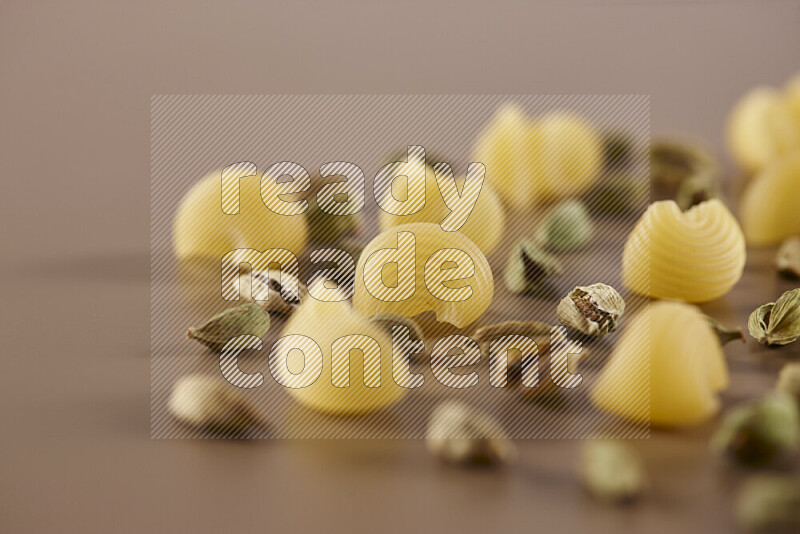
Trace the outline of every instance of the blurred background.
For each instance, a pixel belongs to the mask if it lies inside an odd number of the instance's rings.
[[[521,459],[512,470],[449,470],[427,454],[422,441],[150,441],[149,315],[150,96],[157,94],[465,93],[470,94],[650,94],[652,135],[677,135],[699,140],[727,162],[723,147],[724,121],[735,100],[754,85],[780,85],[800,68],[800,3],[795,1],[697,2],[680,1],[544,2],[409,1],[392,3],[299,1],[282,3],[246,1],[30,2],[4,0],[0,5],[0,157],[2,164],[2,351],[0,409],[5,428],[0,434],[0,525],[5,532],[215,532],[221,530],[294,532],[460,531],[671,532],[677,530],[731,532],[731,499],[739,473],[723,469],[706,453],[708,437],[717,422],[686,430],[652,432],[650,440],[635,442],[652,478],[648,497],[633,508],[605,508],[587,497],[573,477],[577,442],[549,440],[519,442]],[[754,250],[738,295],[706,306],[741,323],[751,309],[792,286],[775,278],[767,267],[773,251]],[[773,386],[779,355],[765,353],[751,342],[730,352],[734,386],[724,396],[728,404]],[[732,192],[738,177],[730,164],[726,178]]]

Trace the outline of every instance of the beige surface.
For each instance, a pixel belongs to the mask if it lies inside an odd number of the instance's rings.
[[[652,474],[652,490],[642,507],[609,511],[590,502],[573,482],[571,462],[578,442],[536,441],[522,443],[521,469],[503,473],[444,469],[427,456],[420,441],[313,442],[291,441],[244,443],[149,441],[148,311],[149,97],[156,93],[651,93],[654,133],[687,132],[719,148],[724,115],[736,96],[757,82],[779,83],[798,67],[800,6],[797,2],[689,3],[567,2],[559,6],[513,2],[410,2],[388,7],[370,1],[350,2],[348,9],[310,1],[287,3],[230,2],[198,10],[189,2],[4,2],[0,3],[0,159],[2,163],[3,279],[0,433],[0,530],[7,532],[129,532],[308,531],[401,532],[635,531],[639,532],[730,531],[729,498],[737,478],[705,455],[705,440],[714,423],[689,431],[655,433],[652,439],[637,443]],[[751,251],[747,273],[734,294],[705,307],[719,318],[742,322],[747,311],[793,286],[775,279],[767,266],[772,251]],[[729,349],[734,384],[725,397],[729,403],[770,386],[782,359],[798,353],[798,346],[767,353],[750,344]]]

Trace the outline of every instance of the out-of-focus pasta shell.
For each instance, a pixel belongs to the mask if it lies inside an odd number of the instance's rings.
[[[743,230],[748,242],[754,245],[767,245],[776,244],[793,235],[800,234],[800,149],[798,151],[774,162],[749,184],[743,196],[740,209]]]
[[[504,225],[504,215],[502,205],[496,193],[488,183],[484,182],[481,192],[475,205],[467,220],[458,230],[472,240],[485,255],[489,255],[496,247],[502,236]],[[423,222],[440,224],[449,214],[450,210],[445,204],[436,180],[434,170],[428,166],[426,170],[426,196],[425,207],[417,213],[401,216],[395,215],[380,209],[379,219],[381,230],[387,230],[398,225]]]
[[[638,422],[647,422],[659,426],[680,426],[698,423],[711,417],[719,408],[718,392],[726,388],[729,380],[727,368],[719,341],[704,315],[694,306],[679,302],[664,301],[654,303],[639,313],[624,329],[611,357],[590,394],[593,402],[600,410]]]
[[[366,315],[390,313],[411,317],[427,311],[434,311],[438,321],[447,322],[459,328],[469,325],[481,316],[491,303],[494,285],[492,273],[486,258],[477,246],[460,232],[446,232],[436,223],[413,223],[394,227],[376,236],[364,249],[356,266],[355,289],[353,303],[355,309]],[[414,263],[414,286],[412,291],[390,296],[385,292],[376,296],[367,287],[381,279],[386,287],[406,287],[398,282],[398,268],[389,263],[387,268],[379,270],[378,265],[368,266],[369,258],[383,249],[397,249],[399,242],[399,235],[413,234],[416,258],[401,258]],[[474,265],[474,274],[449,282],[438,282],[435,274],[441,270],[432,265],[427,269],[431,287],[440,289],[437,297],[426,285],[425,265],[432,257],[441,259],[456,258],[455,254],[468,256]],[[453,260],[461,267],[469,263]],[[390,299],[403,298],[395,302]],[[447,274],[447,268],[440,271]],[[437,265],[445,265],[440,261]]]
[[[724,296],[741,278],[746,259],[745,240],[739,224],[721,201],[714,199],[695,206],[683,213],[674,201],[661,201],[653,203],[635,226],[628,238],[623,252],[623,279],[626,286],[637,293],[656,298],[683,300],[689,302],[705,302]]]

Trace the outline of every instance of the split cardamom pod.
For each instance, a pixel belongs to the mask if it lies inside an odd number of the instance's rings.
[[[791,278],[800,278],[800,236],[794,236],[785,240],[779,249],[774,262],[776,268],[781,275]]]
[[[207,375],[191,375],[180,379],[173,389],[168,404],[168,408],[174,417],[185,424],[213,433],[219,437],[242,438],[251,427],[263,425],[263,421],[258,417],[256,409],[245,400],[237,388],[220,377]]]
[[[792,362],[784,365],[779,374],[777,383],[776,390],[784,394],[792,396],[800,407],[800,362]]]
[[[749,317],[748,328],[751,336],[760,342],[768,346],[777,345],[784,345],[794,342],[800,335],[800,287],[786,292],[776,302],[763,305],[756,309]]]
[[[781,393],[771,393],[760,399],[734,408],[725,417],[720,427],[711,438],[711,449],[718,454],[726,457],[738,465],[749,467],[763,467],[778,463],[793,454],[800,444],[800,416],[795,400],[788,395]]]
[[[584,486],[592,496],[602,501],[615,504],[629,503],[640,495],[646,486],[646,476],[640,459],[633,449],[621,442],[603,440],[586,442],[582,448],[580,459],[580,476]]]
[[[593,235],[593,224],[586,208],[578,200],[569,200],[559,205],[549,214],[537,233],[537,242],[549,248],[557,250],[572,250],[580,248],[586,245]]]
[[[683,211],[687,211],[692,207],[705,201],[720,197],[720,189],[716,180],[712,175],[705,173],[691,176],[683,180],[678,187],[675,199],[676,203]]]
[[[649,182],[624,174],[620,174],[603,178],[595,185],[585,197],[588,206],[595,213],[609,215],[621,215],[633,212],[640,208],[644,210],[649,204]]]
[[[633,140],[628,134],[618,131],[605,132],[602,136],[602,142],[605,168],[610,170],[623,168],[629,165],[634,158],[636,152]]]
[[[563,268],[557,259],[540,248],[530,241],[522,240],[513,247],[504,271],[504,279],[509,291],[519,294],[536,292],[542,289],[547,279],[562,274]]]
[[[240,295],[240,299],[244,301],[256,301],[264,311],[289,315],[300,304],[301,294],[304,290],[304,286],[295,276],[285,272],[279,272],[254,270],[240,274],[232,283],[231,293]],[[288,288],[298,288],[296,290]]]
[[[732,341],[737,340],[741,340],[742,343],[747,343],[743,332],[741,328],[729,329],[710,316],[706,316],[707,320],[716,334],[720,342],[720,345],[723,346]]]
[[[601,283],[597,283],[589,286],[578,286],[559,302],[556,313],[560,322],[565,326],[592,337],[600,337],[616,330],[618,321],[625,309],[625,302],[619,293],[612,287]]]
[[[508,438],[501,424],[489,415],[456,401],[447,401],[436,407],[429,420],[426,437],[426,444],[431,453],[449,463],[467,465],[490,465],[508,463],[516,457],[516,447]]]
[[[199,327],[190,328],[187,333],[188,338],[193,339],[215,351],[221,351],[230,340],[240,335],[252,335],[260,338],[266,334],[270,326],[270,317],[257,303],[251,302],[225,310],[214,316]]]
[[[800,531],[800,487],[793,477],[772,474],[752,476],[744,482],[739,491],[736,503],[736,519],[740,526],[745,530],[757,532],[776,532],[795,533]]]
[[[650,154],[650,165],[651,179],[653,183],[669,187],[677,187],[686,179],[694,176],[705,175],[715,179],[718,173],[718,166],[715,160],[706,150],[699,146],[685,142],[665,141],[651,143]]]

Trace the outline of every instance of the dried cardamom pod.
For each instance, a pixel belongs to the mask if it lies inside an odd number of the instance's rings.
[[[487,465],[507,463],[516,457],[516,447],[508,438],[500,423],[489,415],[456,401],[447,401],[436,407],[429,421],[426,436],[426,441],[429,451],[438,457],[450,463],[468,465]]]
[[[646,477],[641,461],[633,449],[619,441],[587,441],[582,448],[580,460],[580,476],[584,486],[594,497],[602,501],[617,504],[629,502],[638,497],[646,487]]]
[[[717,432],[712,436],[711,443],[712,450],[739,465],[751,467],[762,467],[781,462],[795,452],[800,444],[800,417],[797,404],[792,397],[781,393],[771,393],[760,399],[734,408],[727,414]]]
[[[649,183],[626,174],[620,174],[601,178],[585,197],[588,206],[595,213],[609,215],[620,215],[635,212],[638,208],[645,209],[649,204]]]
[[[784,365],[779,374],[776,389],[780,392],[792,396],[798,403],[800,406],[800,363],[796,362],[792,362]]]
[[[762,532],[776,532],[795,533],[800,531],[800,487],[795,479],[790,476],[774,475],[756,475],[746,480],[740,488],[736,502],[736,517],[738,523],[744,530]]]
[[[737,340],[741,340],[742,343],[747,343],[743,332],[741,328],[731,329],[726,327],[712,317],[706,316],[706,318],[719,339],[721,345],[723,346],[732,341]]]
[[[675,201],[682,210],[685,211],[696,205],[708,200],[720,197],[720,188],[715,178],[711,175],[707,173],[702,173],[688,177],[681,182],[676,193]]]
[[[190,328],[187,333],[187,337],[195,340],[215,351],[221,351],[231,339],[241,335],[252,335],[260,338],[266,334],[270,326],[269,316],[257,303],[249,302],[226,310],[214,316],[201,326]]]
[[[776,345],[784,345],[794,342],[800,335],[800,288],[785,292],[776,302],[763,305],[756,309],[749,317],[748,328],[751,336],[760,342],[769,346]]]
[[[651,179],[653,183],[669,187],[677,187],[687,178],[700,175],[707,175],[715,180],[718,173],[718,166],[714,158],[704,149],[697,145],[684,142],[660,141],[651,144],[650,153],[650,165]]]
[[[547,217],[545,221],[538,231],[536,236],[537,242],[549,248],[560,250],[577,249],[587,245],[593,234],[593,225],[587,209],[578,200],[569,200],[556,207]]]
[[[774,262],[776,268],[781,275],[791,278],[800,278],[800,236],[794,236],[785,240],[779,249]]]
[[[180,379],[173,389],[168,404],[168,408],[174,417],[184,423],[215,434],[221,437],[242,438],[250,428],[264,424],[254,407],[245,400],[237,388],[220,377],[207,375],[192,375]]]
[[[602,136],[602,141],[604,157],[604,161],[606,169],[616,169],[623,168],[631,163],[635,155],[636,151],[633,140],[628,134],[618,131],[605,132]]]
[[[534,293],[543,288],[548,278],[562,274],[563,270],[558,260],[538,247],[530,241],[522,240],[513,246],[504,271],[504,280],[509,290],[514,293]]]
[[[488,354],[490,345],[493,340],[506,336],[516,335],[529,337],[535,341],[540,355],[548,352],[552,327],[548,324],[536,321],[508,321],[500,323],[481,327],[476,330],[472,337],[478,344],[483,353]],[[522,361],[528,355],[518,351],[509,351],[508,358],[508,377],[513,382],[518,382],[522,373]]]
[[[357,233],[362,221],[362,212],[346,215],[336,215],[337,209],[341,204],[338,197],[342,196],[344,202],[348,194],[344,191],[334,195],[324,195],[321,202],[318,194],[324,186],[333,186],[336,180],[325,179],[314,181],[307,194],[308,208],[305,214],[308,230],[308,237],[310,242],[320,244],[330,244],[345,236]]]
[[[559,320],[563,325],[589,336],[599,337],[616,330],[619,317],[623,314],[625,307],[625,302],[619,293],[612,287],[601,283],[597,283],[589,286],[578,286],[559,302],[556,313]]]
[[[305,293],[304,285],[295,276],[285,272],[280,272],[253,270],[248,272],[244,272],[232,282],[231,293],[239,294],[242,301],[256,301],[264,311],[289,315],[301,302],[301,293]],[[297,290],[288,290],[296,286]]]

